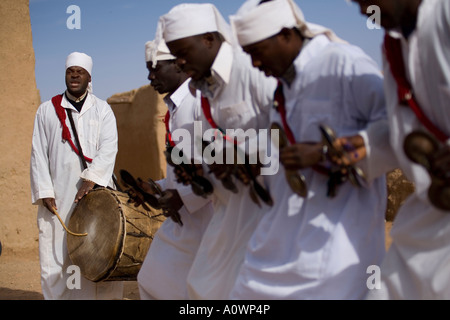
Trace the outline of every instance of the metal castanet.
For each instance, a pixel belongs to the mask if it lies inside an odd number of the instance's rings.
[[[144,201],[152,207],[156,209],[162,209],[157,198],[153,195],[146,192],[140,187],[134,177],[127,171],[122,169],[120,171],[120,175],[125,184],[126,184],[132,188],[143,197]],[[169,216],[176,222],[182,225],[181,218],[178,212],[174,213],[173,212],[169,215],[166,210],[163,209],[164,215]],[[154,189],[156,186],[156,191],[162,195],[162,189],[161,191],[155,182],[152,186]]]
[[[225,173],[220,179],[221,182],[224,187],[228,190],[236,194],[239,192],[239,191],[236,185],[233,180],[232,175],[229,173]]]
[[[308,189],[306,183],[305,178],[302,174],[297,171],[285,169],[285,173],[286,179],[292,191],[301,197],[305,198],[308,193]],[[285,132],[281,125],[275,122],[271,124],[271,130],[278,130],[279,134],[279,141],[274,141],[274,144],[279,146],[279,150],[281,150],[285,147],[289,145],[289,142]]]
[[[428,196],[432,204],[436,207],[444,211],[450,212],[450,184],[448,181],[438,180],[434,180],[431,184],[428,191]]]
[[[146,202],[152,207],[156,209],[161,209],[158,199],[155,196],[145,192],[138,184],[134,177],[127,171],[123,169],[120,170],[120,175],[123,182],[130,187],[134,189],[134,191],[140,194],[143,198],[145,202]]]
[[[204,177],[197,174],[194,168],[187,164],[187,159],[185,159],[184,155],[181,150],[180,150],[175,147],[168,147],[164,152],[166,159],[167,163],[174,168],[179,167],[191,177],[190,183],[193,193],[197,195],[205,198],[209,195],[213,193],[213,187],[210,181]],[[180,164],[175,164],[172,160],[172,152],[174,149],[178,154],[182,160]]]
[[[168,211],[163,208],[164,215],[167,217],[168,216],[170,216],[173,221],[183,226],[183,225],[180,214],[177,212],[175,213],[173,212],[169,214]],[[163,191],[156,182],[152,179],[148,179],[148,181],[153,191],[159,195],[160,197],[164,195],[164,193]]]
[[[273,200],[268,190],[265,189],[257,180],[251,168],[250,164],[246,161],[245,163],[245,167],[249,176],[251,180],[251,188],[250,192],[255,193],[256,193],[263,202],[270,206],[273,206]]]
[[[226,173],[225,171],[219,179],[221,182],[224,188],[232,192],[237,194],[239,191],[236,185],[233,180],[233,170],[228,167]],[[211,144],[213,142],[210,142],[203,140],[202,143],[203,150]],[[211,150],[211,156],[214,157],[215,155],[215,150]]]
[[[422,131],[414,131],[409,134],[406,137],[403,144],[403,148],[407,157],[412,161],[419,164],[425,168],[429,171],[431,171],[431,162],[430,160],[433,154],[439,150],[439,144],[434,138]]]
[[[412,161],[420,165],[426,169],[430,176],[431,182],[428,192],[428,197],[430,201],[435,207],[445,211],[450,211],[450,172],[439,172],[432,166],[432,156],[442,148],[439,142],[431,135],[422,131],[417,131],[412,132],[406,136],[403,144],[403,148],[407,157]]]

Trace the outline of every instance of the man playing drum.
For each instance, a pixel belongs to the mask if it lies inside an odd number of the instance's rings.
[[[123,299],[123,282],[97,283],[89,281],[81,276],[72,280],[73,268],[67,251],[65,231],[54,213],[58,213],[64,223],[68,222],[76,203],[96,185],[114,187],[112,177],[118,146],[116,121],[113,111],[107,103],[92,94],[91,86],[92,58],[83,53],[73,52],[66,59],[65,79],[67,88],[65,92],[40,105],[35,116],[30,167],[32,203],[38,206],[39,247],[42,291],[45,299]],[[79,147],[76,142],[77,133],[88,166],[83,170]],[[77,132],[73,132],[68,120],[67,119],[71,112]]]

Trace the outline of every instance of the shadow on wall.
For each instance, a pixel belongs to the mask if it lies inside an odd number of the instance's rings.
[[[120,179],[119,170],[124,169],[131,173],[135,178],[139,177],[146,181],[149,177],[154,180],[158,180],[166,176],[166,164],[163,152],[165,148],[164,142],[165,136],[165,128],[163,119],[167,109],[161,96],[150,86],[147,85],[128,92],[113,95],[107,101],[111,106],[116,117],[118,132],[118,151],[114,173],[115,173],[121,186],[125,187]]]

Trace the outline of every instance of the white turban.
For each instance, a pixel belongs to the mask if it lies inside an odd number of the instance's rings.
[[[177,58],[172,55],[163,37],[162,30],[162,26],[160,20],[157,25],[155,37],[154,41],[148,41],[145,46],[145,50],[146,62],[152,62],[153,68],[157,67],[156,66],[158,61],[165,60],[174,60]]]
[[[181,4],[174,7],[166,14],[160,17],[160,22],[164,39],[168,42],[209,32],[219,32],[224,37],[227,42],[232,43],[232,33],[229,25],[214,5],[207,3],[203,4]]]
[[[83,53],[77,52],[73,52],[67,57],[66,62],[66,69],[73,66],[78,66],[83,68],[91,75],[92,72],[93,62],[91,57]]]
[[[152,62],[153,67],[156,67],[156,65],[158,61],[167,60],[174,60],[177,58],[171,54],[169,49],[163,39],[161,39],[158,43],[157,40],[151,41],[146,42],[145,46],[145,50],[146,62]]]
[[[235,15],[230,17],[233,30],[241,46],[253,44],[271,37],[279,33],[284,28],[298,28],[303,36],[310,38],[320,34],[325,34],[331,41],[342,42],[346,42],[339,38],[330,30],[315,24],[307,23],[301,10],[292,0],[274,0],[259,4],[259,2],[254,0],[248,0]]]
[[[71,53],[67,56],[65,66],[67,70],[69,67],[76,66],[84,68],[92,77],[92,72],[93,62],[91,57],[84,53],[76,52]],[[92,93],[92,83],[90,82],[88,86],[88,91]]]

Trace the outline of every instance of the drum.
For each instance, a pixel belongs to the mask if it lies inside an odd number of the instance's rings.
[[[81,199],[75,208],[69,220],[68,228],[77,233],[87,233],[86,237],[74,236],[67,233],[67,241],[68,253],[73,264],[79,267],[82,275],[93,282],[106,281],[131,281],[135,280],[156,232],[166,218],[159,212],[146,211],[142,206],[135,207],[133,203],[128,203],[129,197],[127,193],[105,188],[99,188],[93,190]]]

